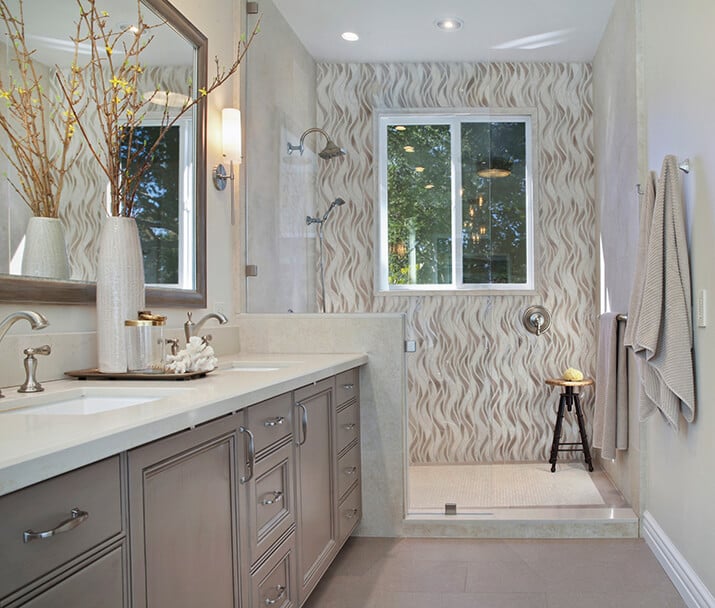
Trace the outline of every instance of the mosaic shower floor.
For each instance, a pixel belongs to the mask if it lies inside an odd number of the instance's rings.
[[[604,473],[597,471],[589,473],[581,462],[564,462],[558,464],[556,473],[551,473],[549,463],[524,463],[461,465],[414,465],[409,467],[409,513],[439,514],[445,512],[445,503],[456,503],[458,513],[468,513],[491,508],[547,507],[619,507],[626,506],[624,499],[612,485]]]

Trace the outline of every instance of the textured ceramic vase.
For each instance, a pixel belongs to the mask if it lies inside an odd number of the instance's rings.
[[[64,229],[59,219],[44,217],[31,217],[28,223],[25,234],[25,245],[23,254],[21,271],[23,276],[40,277],[65,280],[69,279],[70,271],[65,241]]]
[[[99,372],[123,373],[127,371],[126,339],[124,321],[130,319],[136,319],[138,311],[143,309],[145,304],[143,257],[136,223],[133,218],[117,217],[107,217],[100,232],[99,251],[97,263],[96,292],[98,357]]]

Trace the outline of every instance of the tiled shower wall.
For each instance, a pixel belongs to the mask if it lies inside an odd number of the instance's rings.
[[[595,371],[595,354],[598,251],[595,218],[590,65],[569,63],[427,63],[419,64],[318,64],[318,124],[349,152],[346,157],[320,165],[317,199],[326,203],[339,195],[349,203],[337,209],[325,231],[327,312],[404,312],[407,316],[407,338],[417,340],[417,352],[408,356],[409,459],[413,463],[461,463],[540,460],[548,458],[557,395],[544,385],[544,378],[558,376],[568,366],[578,367],[591,376]],[[535,108],[535,165],[536,289],[532,295],[431,295],[397,296],[377,294],[375,285],[376,217],[378,210],[374,110],[403,108]],[[552,329],[538,338],[525,331],[520,320],[525,307],[541,303],[552,313]],[[593,403],[592,390],[584,389],[583,398],[589,430]],[[573,441],[578,436],[572,419],[564,433]]]

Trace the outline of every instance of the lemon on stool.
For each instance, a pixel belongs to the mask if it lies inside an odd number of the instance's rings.
[[[583,380],[584,376],[580,370],[573,368],[569,368],[564,371],[562,376],[563,380],[570,381],[578,381]]]

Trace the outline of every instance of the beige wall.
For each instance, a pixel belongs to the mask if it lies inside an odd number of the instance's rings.
[[[622,0],[617,2],[593,62],[594,149],[596,196],[599,229],[602,251],[601,286],[604,310],[627,313],[632,286],[639,226],[639,199],[636,188],[638,180],[638,125],[636,47],[636,0]],[[601,464],[637,513],[639,508],[641,454],[638,411],[638,381],[635,372],[635,361],[631,360],[631,389],[629,415],[629,445],[627,451],[618,451],[616,461],[605,460]]]
[[[591,101],[591,67],[583,63],[423,64],[318,64],[318,120],[349,152],[340,162],[320,165],[317,200],[327,201],[339,195],[349,203],[336,211],[326,232],[326,274],[327,310],[334,312],[402,312],[407,314],[407,338],[417,340],[417,352],[408,358],[410,461],[417,463],[547,460],[558,396],[543,384],[546,377],[558,377],[570,365],[594,374],[597,276]],[[535,189],[536,255],[536,291],[531,295],[448,295],[378,296],[374,285],[375,221],[378,206],[373,114],[376,108],[533,108],[537,183]],[[539,338],[527,333],[520,320],[524,310],[531,304],[543,304],[552,312],[552,330]],[[593,391],[584,391],[585,411],[590,421]],[[578,434],[571,423],[566,433],[573,442]]]
[[[231,252],[238,241],[238,226],[231,227],[230,220],[228,191],[221,193],[215,190],[208,179],[207,189],[208,277],[208,308],[213,309],[218,301],[223,303],[226,312],[233,316],[233,287],[239,276],[233,272]],[[209,38],[208,56],[212,58],[217,55],[222,64],[230,63],[237,39],[241,18],[237,3],[232,0],[209,0],[199,3],[189,0],[173,0],[173,4]],[[42,305],[11,303],[0,303],[0,319],[10,312],[24,308],[31,308],[46,314],[51,324],[50,332],[94,331],[96,324],[95,312],[93,302],[82,306]],[[227,83],[208,99],[208,137],[207,166],[209,171],[220,160],[221,148],[220,138],[221,110],[224,106],[238,105],[237,83]],[[72,369],[77,361],[87,362],[86,354],[56,351],[50,356],[64,359],[66,369]],[[185,321],[185,308],[163,310],[169,317],[169,326],[178,327]],[[10,365],[21,368],[22,350],[8,354],[3,346],[3,361],[10,358]],[[10,383],[7,366],[0,369],[0,387]],[[14,334],[29,334],[29,326],[19,323],[10,331]],[[26,345],[36,344],[42,333],[37,331]]]
[[[709,326],[694,330],[697,395],[696,421],[690,425],[681,420],[680,432],[675,432],[656,414],[644,425],[647,436],[647,486],[644,505],[711,591],[715,593],[715,477],[713,471],[715,460],[715,310],[715,274],[713,236],[715,232],[715,122],[712,115],[715,84],[710,66],[715,49],[712,27],[715,22],[715,4],[709,0],[685,0],[675,3],[668,0],[641,0],[644,90],[643,105],[646,123],[647,168],[659,171],[664,155],[675,154],[679,159],[690,158],[693,171],[683,179],[689,223],[693,294],[704,288],[710,293],[708,309]]]

